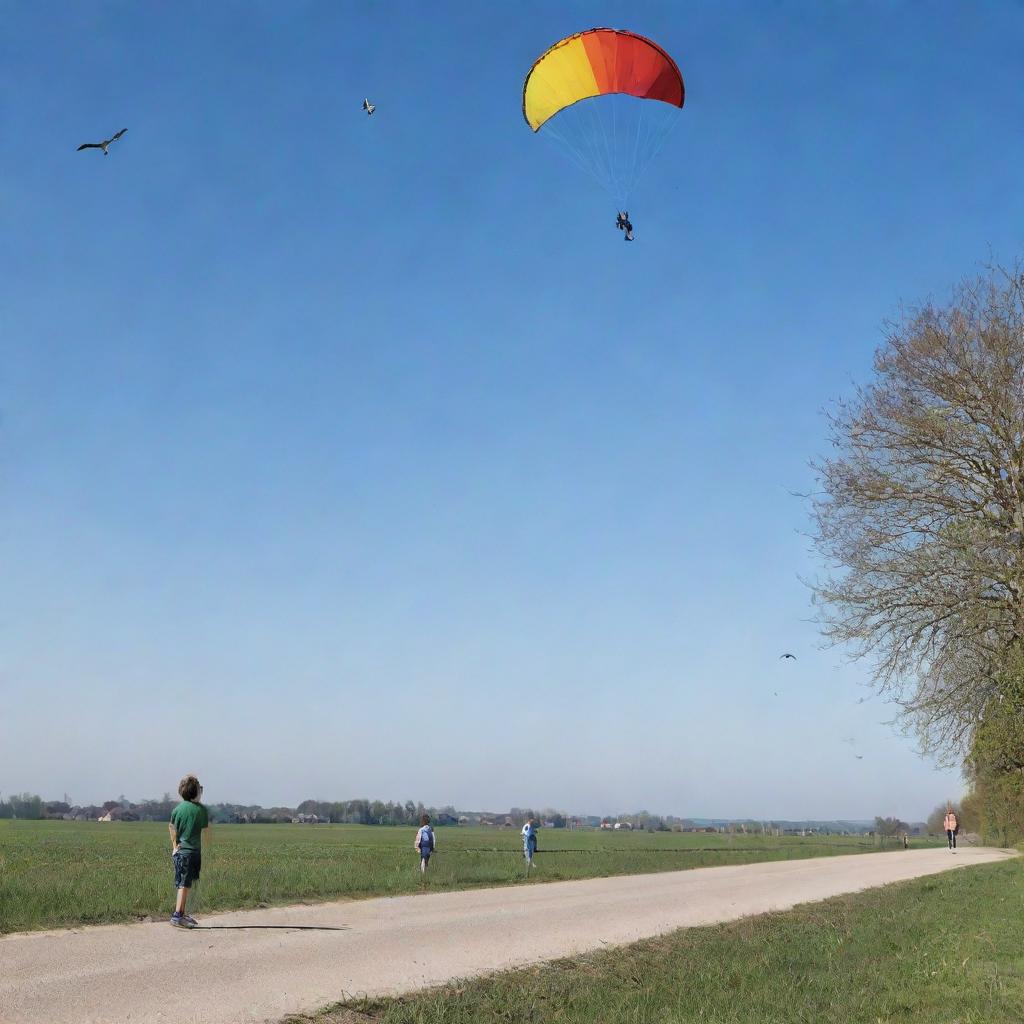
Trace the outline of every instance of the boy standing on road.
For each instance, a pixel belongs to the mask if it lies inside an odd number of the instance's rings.
[[[199,880],[201,865],[201,841],[203,829],[209,829],[209,819],[207,809],[199,800],[203,790],[195,775],[186,775],[177,787],[182,800],[173,810],[170,818],[169,829],[172,845],[175,885],[177,892],[175,909],[170,919],[171,926],[194,928],[197,924],[196,920],[185,913],[189,893],[194,883]]]

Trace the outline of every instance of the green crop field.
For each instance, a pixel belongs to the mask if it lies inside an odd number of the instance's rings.
[[[771,837],[735,835],[547,830],[540,833],[540,853],[530,878],[526,874],[517,832],[479,828],[442,828],[437,831],[438,846],[426,883],[421,882],[411,829],[338,825],[216,825],[203,849],[203,879],[197,891],[197,913],[284,903],[511,884],[530,884],[547,881],[876,851],[873,841],[859,837]],[[0,933],[25,930],[138,919],[169,914],[174,899],[168,828],[160,823],[86,823],[0,820]]]

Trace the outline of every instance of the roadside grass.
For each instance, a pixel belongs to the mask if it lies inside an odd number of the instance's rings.
[[[817,1024],[908,1024],[1019,1024],[1024,1018],[1024,861],[1019,859],[988,866],[972,867],[723,925],[689,929],[621,948],[458,983],[401,998],[351,1001],[318,1015],[287,1018],[290,1024],[514,1024],[543,1021],[547,1024]]]
[[[518,836],[510,831],[479,828],[438,829],[438,849],[425,884],[420,879],[412,829],[337,825],[219,825],[204,843],[202,880],[196,894],[200,913],[278,904],[539,882],[876,851],[871,841],[860,837],[776,837],[689,833],[610,833],[558,830],[543,831],[537,865],[527,878]],[[0,933],[141,919],[169,914],[174,898],[167,825],[159,823],[87,823],[0,820]]]

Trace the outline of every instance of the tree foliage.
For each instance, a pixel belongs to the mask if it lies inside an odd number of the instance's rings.
[[[948,306],[924,305],[888,327],[886,342],[876,355],[874,380],[830,412],[832,455],[816,464],[821,489],[813,504],[817,545],[831,567],[815,587],[826,636],[872,661],[878,688],[902,707],[906,722],[917,729],[923,748],[952,761],[966,755],[977,723],[998,696],[998,675],[1008,653],[1024,640],[1024,281],[1019,273],[998,269],[959,288]]]
[[[44,816],[43,802],[38,795],[27,793],[13,794],[0,801],[0,819],[8,819],[12,818],[38,820]]]
[[[1005,845],[1024,840],[1024,653],[1014,650],[996,677],[996,692],[976,726],[966,767],[973,786],[973,802],[980,818],[980,829],[991,839]]]
[[[879,835],[887,837],[896,836],[909,832],[909,825],[897,818],[876,816],[875,820],[874,831]]]

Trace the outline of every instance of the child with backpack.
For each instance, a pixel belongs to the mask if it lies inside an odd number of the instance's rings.
[[[424,814],[421,818],[421,826],[416,835],[414,846],[420,853],[420,866],[421,874],[425,875],[431,855],[436,845],[435,835],[430,823],[429,815]]]

